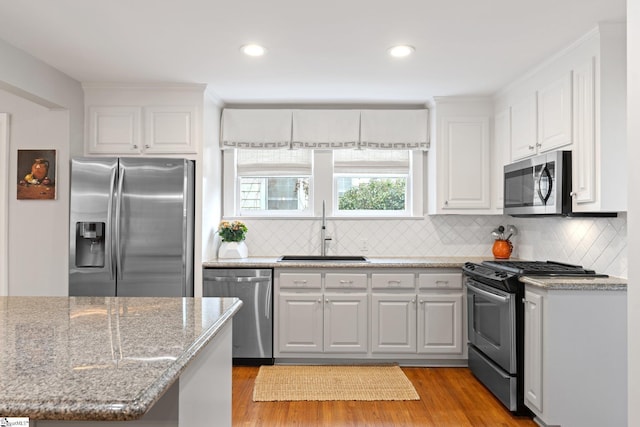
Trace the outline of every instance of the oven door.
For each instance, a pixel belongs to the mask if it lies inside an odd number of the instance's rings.
[[[512,375],[517,373],[516,348],[516,340],[515,336],[516,324],[515,295],[479,282],[470,277],[466,277],[468,312],[468,330],[469,342],[495,363]]]

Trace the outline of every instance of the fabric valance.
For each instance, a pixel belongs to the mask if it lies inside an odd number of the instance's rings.
[[[360,132],[360,110],[293,110],[292,118],[293,122],[292,143],[292,148],[323,149],[358,148]]]
[[[410,150],[427,150],[429,146],[428,119],[428,110],[423,109],[419,110],[361,110],[360,148],[379,149]]]
[[[221,148],[254,149],[332,149],[355,148],[385,150],[425,150],[429,149],[428,110],[424,109],[414,110],[303,109],[225,109],[222,114],[221,131]]]
[[[268,149],[291,148],[292,117],[292,111],[287,109],[224,109],[222,114],[221,129],[221,148]]]

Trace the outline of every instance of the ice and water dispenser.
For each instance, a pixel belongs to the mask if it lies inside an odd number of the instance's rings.
[[[76,222],[76,267],[104,267],[105,263],[105,222]]]

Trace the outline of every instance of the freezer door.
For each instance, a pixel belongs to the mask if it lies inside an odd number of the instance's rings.
[[[116,296],[115,266],[112,260],[112,240],[110,231],[113,225],[113,216],[109,209],[114,204],[114,190],[117,180],[117,158],[76,158],[71,161],[70,214],[69,239],[69,296]],[[84,232],[81,224],[101,224],[102,227],[95,236]]]
[[[114,248],[117,270],[117,296],[193,296],[193,264],[190,259],[193,252],[192,226],[193,222],[193,168],[189,160],[176,159],[121,158],[119,165],[119,179],[115,207]]]

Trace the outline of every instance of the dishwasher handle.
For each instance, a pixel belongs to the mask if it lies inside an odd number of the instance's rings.
[[[272,291],[272,283],[270,280],[267,285],[268,286],[265,301],[265,316],[268,320],[269,319],[271,318],[271,311]]]
[[[219,276],[214,277],[207,277],[203,278],[207,281],[226,282],[246,283],[257,282],[262,282],[272,280],[268,277],[241,277]]]

